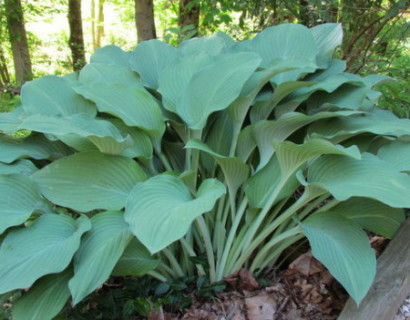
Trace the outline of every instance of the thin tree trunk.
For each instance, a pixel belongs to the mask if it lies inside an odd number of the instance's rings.
[[[91,14],[91,28],[92,46],[95,51],[96,49],[96,13],[95,15],[96,9],[95,0],[91,0],[90,12]]]
[[[134,0],[135,6],[136,27],[137,29],[138,42],[157,38],[156,37],[156,31],[154,17],[154,9],[153,0]]]
[[[76,71],[80,70],[86,63],[84,45],[82,23],[81,4],[81,0],[69,0],[69,8],[68,17],[70,29],[69,47],[70,47],[72,54],[73,69]]]
[[[98,7],[97,23],[95,35],[95,47],[94,49],[100,48],[101,46],[101,40],[104,35],[104,4],[105,0],[99,0]]]
[[[33,79],[32,71],[32,68],[28,45],[26,31],[25,29],[23,12],[20,0],[5,0],[5,6],[7,14],[7,24],[12,50],[13,58],[15,69],[16,81],[20,84]]]
[[[10,83],[10,79],[8,70],[6,60],[2,47],[0,47],[0,85],[3,86],[4,86]]]
[[[199,23],[200,9],[200,5],[198,0],[179,0],[179,11],[178,24],[183,35],[185,35],[192,30],[187,31],[183,30],[188,26],[192,26],[196,32],[191,34],[190,33],[191,37],[197,36],[198,34]]]

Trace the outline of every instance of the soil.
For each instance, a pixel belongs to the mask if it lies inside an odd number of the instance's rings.
[[[268,285],[262,288],[249,272],[243,270],[225,280],[229,289],[219,295],[211,302],[194,301],[191,307],[181,315],[168,313],[163,310],[152,311],[148,316],[148,320],[272,320],[285,320],[289,319],[296,320],[335,320],[341,311],[348,297],[345,291],[323,266],[320,262],[313,258],[310,253],[304,253],[290,264],[287,270],[267,275],[269,279]]]

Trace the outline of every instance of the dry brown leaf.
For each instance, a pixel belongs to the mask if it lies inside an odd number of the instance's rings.
[[[245,298],[245,302],[247,310],[247,315],[249,320],[270,320],[274,319],[277,312],[277,302],[271,297],[267,295],[260,295],[252,297]]]

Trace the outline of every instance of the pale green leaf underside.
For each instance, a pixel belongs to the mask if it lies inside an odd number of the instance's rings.
[[[161,261],[150,254],[150,253],[141,243],[136,237],[133,237],[113,270],[112,275],[117,276],[141,276],[152,270],[156,268]]]
[[[0,174],[10,174],[17,173],[22,174],[28,176],[38,170],[38,169],[30,160],[24,159],[22,159],[9,164],[8,164],[0,162]]]
[[[16,289],[21,289],[29,287],[39,278],[45,275],[62,271],[67,267],[80,244],[80,240],[82,235],[91,228],[91,224],[87,217],[83,216],[76,220],[64,215],[50,214],[45,214],[39,218],[29,227],[10,232],[4,239],[0,248],[0,284],[0,293],[4,293]]]
[[[72,276],[72,270],[67,270],[62,273],[55,274],[46,276],[37,281],[30,290],[13,304],[13,320],[52,320],[63,308],[70,296],[70,293],[68,287],[68,281]]]
[[[92,228],[83,238],[79,249],[75,255],[74,260],[74,277],[68,282],[74,305],[81,301],[87,295],[92,292],[104,283],[109,278],[110,274],[123,252],[130,240],[132,236],[128,226],[124,219],[123,213],[118,211],[106,212],[95,215],[91,218]]]
[[[191,224],[196,217],[212,209],[217,199],[225,193],[225,186],[220,182],[213,179],[208,179],[203,182],[198,190],[196,198],[192,197],[188,189],[181,180],[173,176],[165,175],[160,175],[149,179],[145,182],[137,184],[132,190],[127,201],[125,213],[125,220],[129,223],[131,230],[137,237],[148,249],[151,253],[155,253],[163,249],[186,234]]]
[[[363,299],[372,284],[376,271],[376,261],[375,254],[370,246],[368,238],[366,234],[358,224],[344,217],[329,214],[322,212],[311,216],[302,223],[303,230],[310,243],[313,255],[325,265],[331,273],[344,287],[353,299],[358,303]]]
[[[118,210],[124,207],[128,195],[133,186],[138,182],[145,180],[146,176],[144,172],[134,160],[120,156],[102,154],[98,152],[82,152],[56,161],[46,166],[32,175],[32,179],[37,183],[43,195],[52,202],[56,204],[84,212],[90,211],[95,209]]]
[[[38,207],[40,207],[42,201],[44,200],[41,196],[37,186],[26,176],[19,174],[13,174],[9,175],[0,175],[0,235],[9,227],[19,225],[25,222]]]
[[[42,135],[37,134],[33,134],[25,139],[14,139],[10,137],[1,135],[0,138],[0,162],[10,163],[18,159],[29,157],[40,160],[40,159],[59,158],[71,153],[70,149],[60,142],[56,141],[50,141]]]
[[[97,147],[102,152],[113,154],[119,154],[132,145],[132,140],[127,136],[122,136],[118,129],[108,121],[99,119],[92,118],[87,115],[76,114],[71,116],[63,117],[56,117],[44,115],[34,115],[27,118],[20,125],[21,128],[53,135],[58,137],[62,136],[62,141],[67,141],[69,145],[73,144],[73,146],[77,148],[77,144],[73,142],[73,137],[71,137],[69,141],[66,140],[69,135],[77,135],[79,138],[84,137]]]
[[[185,148],[191,148],[203,151],[211,155],[220,166],[223,172],[228,185],[229,190],[232,196],[235,196],[236,192],[240,187],[246,180],[249,174],[249,167],[243,161],[238,158],[234,157],[227,157],[219,154],[213,151],[205,144],[199,141],[195,140],[191,140],[186,144]]]

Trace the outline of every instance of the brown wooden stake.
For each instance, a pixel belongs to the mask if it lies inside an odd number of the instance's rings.
[[[337,320],[363,320],[367,319],[376,320],[392,320],[395,316],[404,300],[410,291],[410,218],[408,218],[378,260],[376,277],[372,287],[358,308],[352,299],[349,299]]]

